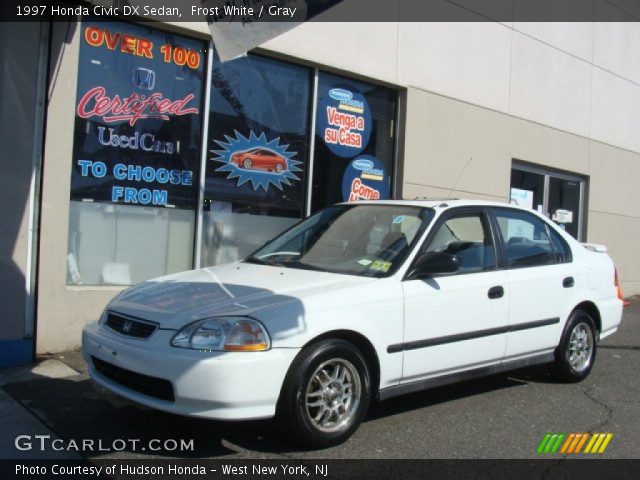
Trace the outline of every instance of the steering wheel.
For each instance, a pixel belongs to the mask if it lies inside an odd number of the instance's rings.
[[[397,254],[396,250],[385,248],[379,250],[375,253],[375,257],[378,257],[387,260],[387,252],[391,256],[393,256]]]

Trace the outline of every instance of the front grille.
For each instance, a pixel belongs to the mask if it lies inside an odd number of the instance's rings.
[[[172,383],[167,380],[138,373],[116,366],[92,356],[92,362],[98,372],[108,378],[125,387],[143,394],[159,399],[173,402],[175,399]]]
[[[147,338],[156,330],[157,325],[128,317],[109,311],[107,314],[106,325],[113,330],[114,330],[121,334],[138,338]]]

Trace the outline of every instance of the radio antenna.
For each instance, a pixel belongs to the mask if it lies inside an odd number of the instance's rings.
[[[472,159],[470,156],[468,160],[458,175],[453,185],[448,194],[447,199],[450,199],[452,193],[455,189],[460,179],[470,163],[471,163]]]

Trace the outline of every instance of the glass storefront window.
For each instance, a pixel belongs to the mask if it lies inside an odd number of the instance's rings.
[[[312,211],[340,202],[364,199],[391,199],[395,144],[395,120],[398,96],[394,90],[320,72],[318,84],[316,131],[312,193]]]
[[[215,59],[212,68],[208,137],[202,229],[202,266],[214,265],[231,262],[244,257],[303,217],[309,154],[310,99],[312,71],[307,68],[256,55],[249,55],[223,63]]]
[[[191,268],[192,264],[202,124],[201,120],[203,79],[206,60],[205,42],[134,24],[84,19],[80,27],[80,42],[71,184],[67,264],[67,283],[73,285],[126,285],[157,276]]]
[[[350,200],[391,198],[394,167],[397,93],[393,90],[317,71],[318,95],[313,99],[314,69],[254,54],[221,63],[215,54],[208,66],[205,42],[139,25],[84,18],[81,29],[70,201],[67,265],[67,283],[71,285],[128,285],[153,277],[192,268],[194,243],[200,250],[200,266],[218,265],[240,260],[301,219],[307,211]],[[195,238],[201,164],[203,170],[201,237]],[[210,92],[209,112],[203,112],[204,87]],[[208,115],[208,129],[202,139],[203,115]],[[317,110],[316,131],[311,131],[313,109]],[[312,154],[315,159],[312,183],[309,167]],[[210,85],[204,85],[206,68],[210,68]],[[309,149],[315,135],[315,149]],[[206,157],[201,159],[204,141]]]

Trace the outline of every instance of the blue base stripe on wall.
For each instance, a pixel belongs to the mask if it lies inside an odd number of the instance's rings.
[[[11,367],[31,364],[33,361],[33,339],[4,340],[0,339],[0,367]]]

